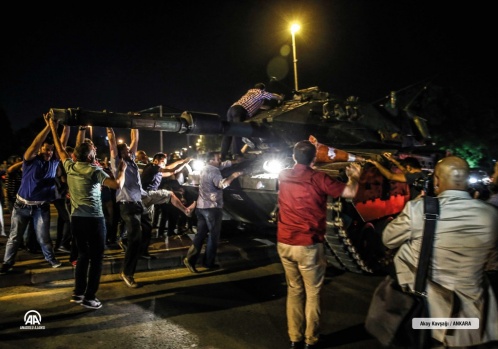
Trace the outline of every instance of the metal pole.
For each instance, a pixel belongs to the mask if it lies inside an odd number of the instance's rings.
[[[296,49],[295,38],[295,33],[296,32],[292,31],[292,40],[293,56],[294,72],[294,76],[295,90],[298,91],[298,84],[297,65]]]

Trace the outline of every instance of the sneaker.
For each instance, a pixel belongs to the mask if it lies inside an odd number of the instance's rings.
[[[78,304],[82,303],[84,299],[84,295],[72,295],[70,301],[72,303],[78,303]]]
[[[141,255],[142,260],[143,259],[150,260],[157,259],[157,257],[153,255],[151,255],[148,253]]]
[[[0,275],[4,275],[6,274],[13,269],[13,266],[9,264],[3,263],[1,267],[0,268]]]
[[[50,263],[52,267],[53,268],[57,268],[61,266],[62,264],[62,263],[55,259],[51,261],[50,262]]]
[[[93,300],[84,299],[81,303],[82,306],[86,308],[93,309],[99,309],[102,307],[102,303],[96,298]]]
[[[133,277],[129,276],[126,276],[122,271],[120,274],[120,278],[125,282],[128,287],[133,288],[137,288],[138,286],[138,285],[135,281]]]
[[[183,262],[186,267],[188,268],[190,272],[194,273],[198,273],[198,272],[194,265],[193,265],[189,262],[188,258],[184,258]]]
[[[63,246],[60,246],[56,251],[56,252],[65,253],[70,253],[70,250],[67,248]]]

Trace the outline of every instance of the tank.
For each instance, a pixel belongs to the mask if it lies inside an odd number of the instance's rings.
[[[388,152],[400,158],[407,156],[416,156],[425,169],[432,169],[441,156],[430,146],[432,141],[419,99],[421,95],[420,90],[407,93],[392,93],[375,103],[363,103],[356,97],[342,98],[320,90],[317,86],[292,92],[291,97],[279,103],[273,101],[251,119],[241,123],[224,122],[218,114],[186,111],[182,113],[163,114],[143,112],[118,113],[106,111],[90,111],[79,108],[51,109],[54,118],[64,125],[86,125],[121,128],[133,128],[180,133],[188,135],[229,135],[242,137],[248,148],[242,161],[223,171],[223,175],[227,176],[237,170],[245,173],[224,190],[224,207],[225,219],[252,225],[258,229],[268,229],[273,232],[276,225],[279,169],[293,166],[292,148],[297,141],[308,139],[316,144],[319,154],[315,168],[341,180],[347,181],[344,169],[352,161],[360,162],[363,167],[359,192],[353,200],[334,200],[329,197],[327,228],[328,261],[337,268],[358,273],[382,274],[387,272],[392,264],[392,253],[383,246],[381,236],[384,226],[400,212],[409,198],[409,188],[405,183],[391,182],[384,178],[366,159],[375,159],[394,169],[381,154]],[[184,185],[189,194],[197,195],[198,174],[193,171]]]

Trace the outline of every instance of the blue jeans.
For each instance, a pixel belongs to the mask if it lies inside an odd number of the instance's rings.
[[[37,240],[41,247],[45,260],[52,262],[56,261],[53,249],[52,242],[50,235],[50,204],[46,203],[41,205],[26,205],[18,201],[15,201],[11,218],[11,228],[9,238],[6,245],[5,253],[3,262],[12,266],[15,264],[15,260],[19,245],[20,239],[19,241],[18,236],[21,238],[32,219]]]
[[[190,264],[194,265],[196,264],[205,239],[207,238],[207,242],[204,259],[204,266],[211,267],[214,265],[215,261],[221,229],[223,213],[221,208],[216,208],[200,209],[196,209],[197,223],[197,232],[193,239],[193,243],[186,254]]]
[[[75,284],[74,295],[84,295],[86,299],[93,300],[99,287],[102,270],[106,231],[105,221],[105,217],[86,217],[72,216],[71,227],[72,233],[74,237],[78,251],[78,256],[75,271]]]

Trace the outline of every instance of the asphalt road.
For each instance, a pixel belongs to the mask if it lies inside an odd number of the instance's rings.
[[[143,287],[136,289],[127,288],[116,274],[104,275],[97,296],[104,304],[100,310],[90,310],[69,302],[73,285],[72,279],[25,286],[13,286],[0,288],[0,347],[4,349],[17,348],[43,349],[64,348],[111,348],[232,349],[272,349],[288,347],[285,313],[286,284],[282,268],[278,258],[271,260],[243,260],[222,263],[222,269],[193,275],[184,268],[140,272],[135,277],[143,283]],[[382,277],[344,272],[329,268],[323,292],[321,348],[380,348],[379,344],[364,331],[363,324],[373,290]],[[44,329],[21,329],[25,324],[24,315],[31,310],[36,310],[42,317],[40,324]]]

